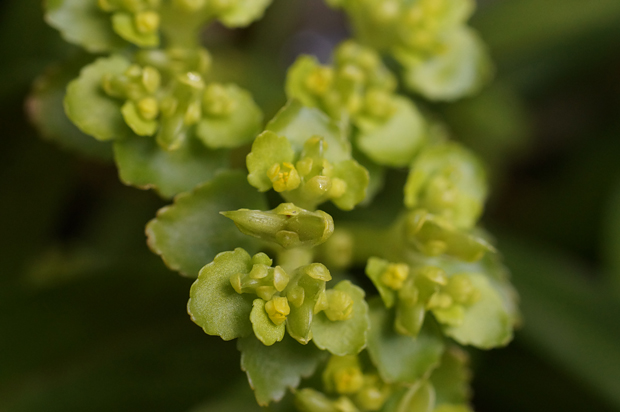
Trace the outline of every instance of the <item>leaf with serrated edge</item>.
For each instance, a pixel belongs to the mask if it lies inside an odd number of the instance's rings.
[[[370,324],[368,314],[368,306],[364,298],[365,292],[359,287],[354,285],[349,281],[341,281],[333,289],[345,292],[353,299],[353,313],[350,319],[342,321],[330,321],[323,312],[316,315],[313,320],[312,327],[313,341],[319,349],[327,350],[337,356],[354,355],[360,353],[366,346],[367,335]]]
[[[287,388],[294,389],[300,384],[301,378],[311,376],[316,369],[320,361],[324,359],[327,353],[320,350],[313,345],[302,345],[286,335],[282,341],[270,346],[264,346],[254,335],[238,340],[237,348],[241,351],[241,368],[246,372],[250,385],[254,389],[257,402],[264,407],[272,401],[279,401],[285,395]]]
[[[157,217],[149,222],[146,228],[149,247],[162,258],[169,268],[178,271],[184,276],[195,277],[203,266],[213,260],[219,252],[241,247],[251,253],[258,251],[258,240],[242,234],[230,220],[219,214],[220,211],[231,210],[247,207],[254,209],[266,209],[267,205],[263,196],[248,185],[243,171],[227,171],[218,175],[212,180],[197,187],[194,191],[177,196],[173,204],[158,211]]]
[[[133,136],[114,143],[114,150],[115,158],[119,171],[120,178],[125,184],[144,189],[154,188],[162,197],[169,198],[179,193],[188,191],[200,184],[213,178],[217,172],[228,166],[228,153],[222,150],[214,151],[206,148],[199,142],[192,138],[183,143],[176,151],[166,151],[158,145],[153,137],[145,136]]]
[[[438,405],[445,404],[457,404],[469,402],[470,396],[470,390],[469,386],[471,373],[468,367],[469,360],[468,353],[455,345],[447,348],[441,360],[441,363],[438,368],[434,370],[430,378],[430,382],[434,385]]]
[[[103,141],[126,138],[135,135],[125,122],[121,113],[122,101],[106,95],[101,86],[103,76],[107,74],[114,75],[123,73],[129,66],[130,62],[122,56],[114,55],[110,57],[97,59],[94,63],[90,64],[82,69],[78,78],[69,83],[64,101],[65,112],[70,119],[83,132]]]
[[[437,367],[444,349],[444,343],[441,335],[432,324],[426,323],[416,338],[400,335],[394,331],[394,316],[393,311],[387,311],[380,299],[376,298],[369,302],[370,310],[371,327],[368,338],[368,350],[371,358],[383,379],[388,382],[401,382],[412,383],[429,375],[433,369]]]
[[[195,323],[202,327],[206,334],[220,336],[224,341],[250,335],[252,331],[252,326],[250,322],[250,313],[252,309],[252,297],[248,294],[238,294],[233,288],[230,282],[230,277],[238,273],[249,273],[252,268],[251,256],[244,249],[238,248],[231,252],[223,252],[217,255],[213,261],[201,269],[197,279],[193,284],[190,291],[190,298],[187,305],[188,312]]]

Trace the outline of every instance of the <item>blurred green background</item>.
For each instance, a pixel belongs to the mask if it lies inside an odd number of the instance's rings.
[[[154,194],[122,186],[109,159],[109,146],[81,142],[79,134],[62,119],[61,86],[68,78],[50,76],[55,82],[37,85],[35,96],[25,103],[35,78],[53,63],[70,60],[83,63],[84,57],[44,23],[39,0],[4,0],[0,2],[0,120],[2,139],[0,170],[0,411],[20,412],[85,411],[255,411],[234,344],[206,335],[188,319],[185,306],[191,281],[170,272],[146,246],[143,227],[165,203]],[[524,323],[512,344],[505,349],[473,353],[475,409],[480,412],[620,411],[620,0],[489,0],[481,2],[472,22],[487,43],[497,66],[495,82],[478,96],[455,103],[429,105],[443,117],[456,136],[482,156],[487,163],[493,188],[483,224],[495,235],[520,294]],[[334,44],[349,34],[344,16],[327,8],[318,0],[274,0],[263,21],[239,32],[210,26],[204,33],[205,43],[215,56],[214,78],[234,81],[251,90],[268,117],[284,103],[282,86],[285,70],[299,52],[313,53],[324,59]],[[43,139],[27,119],[26,110],[36,119],[49,117]],[[394,203],[401,202],[400,192],[387,192]]]

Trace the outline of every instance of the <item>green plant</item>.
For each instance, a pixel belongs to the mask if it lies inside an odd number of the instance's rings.
[[[68,85],[64,103],[67,116],[83,132],[112,147],[122,182],[141,188],[152,188],[174,204],[163,208],[147,226],[148,244],[172,269],[196,280],[190,291],[188,314],[208,334],[237,340],[242,363],[260,406],[281,400],[290,388],[300,411],[470,411],[466,354],[456,343],[486,349],[508,344],[518,317],[515,293],[488,234],[477,225],[488,192],[484,169],[474,154],[449,138],[450,132],[422,99],[447,102],[474,93],[488,80],[492,68],[481,41],[465,24],[474,7],[472,1],[329,0],[330,6],[343,9],[351,19],[356,39],[343,42],[334,50],[331,63],[325,66],[309,55],[300,57],[289,70],[285,87],[289,102],[263,127],[261,111],[248,92],[234,84],[209,81],[210,53],[198,43],[198,29],[216,19],[228,27],[245,26],[262,15],[269,1],[201,0],[51,0],[47,2],[47,20],[69,40],[91,52],[107,54],[88,63]],[[409,168],[402,202],[394,196],[388,208],[379,200],[399,169]],[[61,82],[88,57],[81,56],[61,71],[49,74],[46,83]],[[84,149],[93,144],[78,134],[66,143]],[[402,73],[403,89],[381,56]],[[238,164],[244,154],[248,173]]]

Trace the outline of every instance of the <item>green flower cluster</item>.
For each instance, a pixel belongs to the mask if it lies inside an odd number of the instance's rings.
[[[357,38],[363,43],[390,54],[403,66],[405,83],[411,89],[432,100],[453,100],[476,92],[488,79],[491,69],[491,64],[482,43],[474,31],[465,24],[475,8],[473,0],[330,0],[332,6],[344,9],[350,17]]]
[[[470,0],[329,0],[330,5],[344,9],[350,17],[357,38],[338,45],[329,64],[321,64],[312,56],[301,56],[288,72],[286,82],[287,104],[264,126],[261,112],[248,92],[235,85],[210,81],[211,55],[198,44],[198,29],[215,19],[230,27],[244,26],[261,16],[271,0],[49,0],[46,18],[69,40],[93,52],[110,54],[90,62],[68,86],[64,103],[67,116],[85,133],[112,145],[122,181],[141,188],[155,188],[162,196],[176,198],[147,225],[148,244],[170,268],[194,279],[187,308],[192,320],[210,335],[237,341],[242,363],[260,405],[281,400],[290,388],[301,412],[354,412],[379,411],[470,412],[466,354],[450,342],[487,349],[508,344],[518,320],[517,298],[490,238],[478,224],[487,194],[486,173],[475,155],[449,139],[446,129],[403,94],[380,53],[387,53],[405,68],[404,84],[430,100],[451,100],[474,92],[487,76],[489,63],[477,36],[464,24],[474,8]],[[389,214],[371,202],[380,199],[387,168],[409,169],[401,209],[375,223],[373,213]],[[229,162],[231,148],[239,155],[245,148],[247,173]],[[322,369],[322,385],[315,380],[300,381]],[[347,223],[345,212],[368,206]],[[333,217],[316,207],[331,201]],[[372,283],[358,278],[362,266]]]

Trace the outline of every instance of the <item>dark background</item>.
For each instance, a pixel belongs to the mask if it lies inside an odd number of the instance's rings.
[[[477,97],[450,104],[428,105],[442,115],[456,136],[480,154],[487,163],[493,188],[483,223],[496,237],[520,294],[524,323],[509,348],[473,353],[475,409],[480,412],[620,411],[620,0],[488,0],[479,2],[479,9],[472,22],[487,43],[496,65],[496,80]],[[239,367],[235,345],[206,335],[188,319],[185,308],[190,282],[169,271],[146,247],[143,226],[165,202],[152,193],[125,187],[119,182],[106,146],[81,147],[91,155],[77,154],[71,142],[52,143],[53,133],[43,140],[25,117],[25,101],[34,79],[51,64],[74,56],[77,49],[65,43],[44,21],[39,0],[3,0],[0,7],[0,411],[251,411],[252,397]],[[344,17],[316,0],[275,0],[262,22],[235,33],[215,26],[204,31],[205,43],[215,56],[214,79],[233,80],[252,91],[268,117],[284,103],[282,84],[286,68],[302,51],[326,59],[333,45],[349,34]]]

